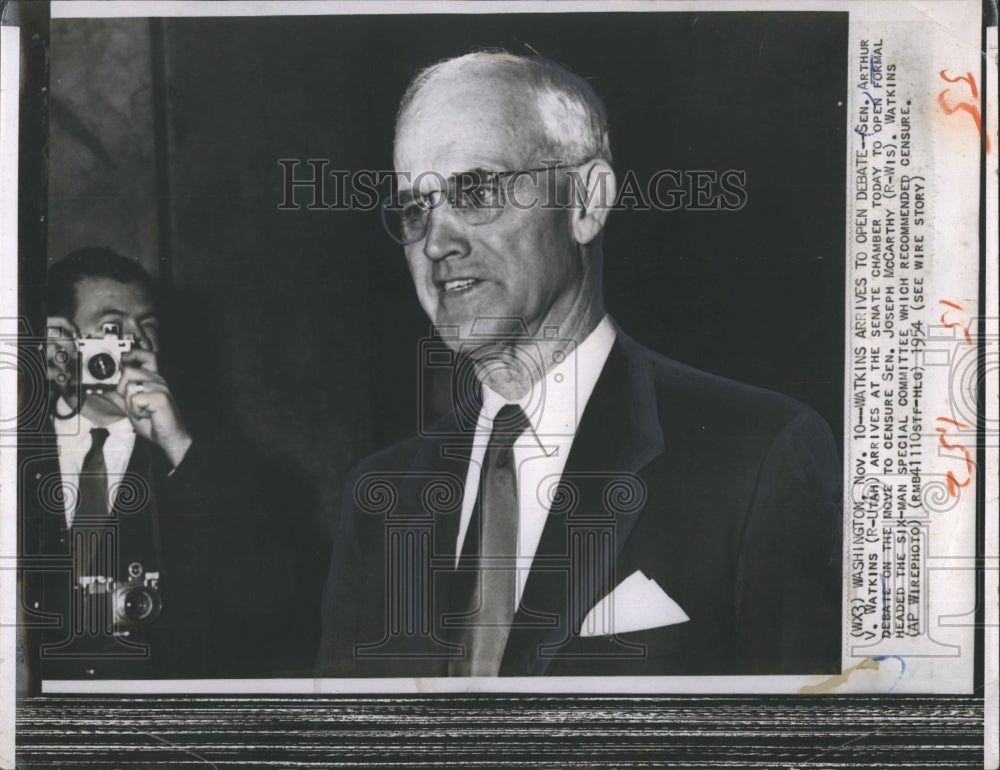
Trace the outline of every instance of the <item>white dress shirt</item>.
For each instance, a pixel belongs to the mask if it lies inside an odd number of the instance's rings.
[[[72,525],[79,479],[84,459],[92,444],[91,428],[100,427],[79,414],[68,419],[53,419],[59,455],[59,464],[63,483],[72,486],[74,493],[65,495],[65,514],[68,527]],[[127,468],[136,441],[136,433],[128,419],[123,418],[105,426],[109,433],[103,448],[103,454],[107,470],[110,504],[113,505],[116,487],[121,481]],[[72,410],[60,397],[55,412],[65,414]]]
[[[531,427],[518,438],[513,447],[517,474],[519,510],[517,603],[519,603],[554,495],[566,463],[582,415],[613,345],[616,333],[609,316],[605,316],[589,336],[572,351],[567,351],[566,358],[547,372],[525,397],[516,402],[510,402],[488,387],[483,386],[483,404],[477,423],[465,486],[455,562],[457,566],[478,494],[481,469],[496,414],[508,403],[517,403],[527,415]]]

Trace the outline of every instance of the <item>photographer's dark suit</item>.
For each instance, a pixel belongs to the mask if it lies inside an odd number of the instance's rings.
[[[129,563],[139,560],[147,571],[159,571],[163,613],[148,629],[132,632],[135,641],[149,644],[149,657],[135,657],[106,636],[86,641],[68,629],[71,596],[72,528],[67,528],[62,500],[53,493],[61,479],[56,442],[52,433],[43,433],[35,446],[21,447],[19,489],[22,531],[23,605],[30,626],[27,649],[34,658],[33,670],[48,678],[215,677],[266,673],[279,651],[274,646],[285,625],[273,613],[283,600],[279,565],[274,564],[274,538],[262,531],[267,519],[260,514],[252,480],[255,475],[242,453],[215,434],[198,435],[178,468],[174,472],[160,448],[138,436],[112,514],[116,530],[119,581],[126,576]],[[123,654],[110,659],[97,653],[116,649]],[[65,657],[67,651],[82,656],[77,659]]]
[[[828,426],[816,413],[789,398],[697,371],[643,348],[620,332],[582,417],[562,479],[563,489],[550,510],[500,669],[500,675],[612,675],[779,674],[840,671],[841,467]],[[462,492],[470,450],[471,431],[460,427],[458,414],[476,414],[475,406],[448,415],[433,431],[439,437],[416,437],[363,460],[348,482],[324,600],[318,673],[333,676],[445,676],[457,634],[442,624],[442,615],[463,611],[474,575],[453,568]],[[654,581],[688,614],[690,621],[613,636],[578,636],[579,623],[598,600],[636,570]]]

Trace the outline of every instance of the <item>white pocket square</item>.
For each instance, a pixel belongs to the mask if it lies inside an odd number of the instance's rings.
[[[592,608],[585,617],[579,633],[584,637],[600,636],[656,628],[686,622],[689,618],[682,608],[653,580],[648,578],[640,571],[636,571],[618,585]]]

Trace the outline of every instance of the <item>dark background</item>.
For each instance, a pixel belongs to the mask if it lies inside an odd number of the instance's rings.
[[[417,430],[419,341],[429,334],[399,248],[383,233],[378,212],[308,210],[309,191],[298,191],[299,211],[278,210],[284,193],[280,159],[324,159],[336,170],[391,169],[392,126],[398,99],[416,68],[485,45],[540,52],[587,78],[608,106],[614,164],[620,178],[630,168],[643,183],[658,169],[746,170],[747,205],[741,211],[615,211],[611,216],[605,244],[607,308],[629,334],[659,352],[715,373],[787,393],[819,410],[841,441],[844,307],[847,15],[798,13],[655,14],[540,14],[202,19],[53,20],[51,30],[48,254],[50,261],[81,245],[106,245],[140,260],[168,289],[163,323],[174,388],[183,404],[212,411],[279,470],[275,490],[295,490],[283,507],[291,526],[315,530],[317,550],[325,552],[345,474],[358,459]]]

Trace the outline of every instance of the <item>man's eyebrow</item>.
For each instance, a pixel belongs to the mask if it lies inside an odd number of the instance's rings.
[[[113,306],[109,306],[101,309],[98,314],[101,317],[111,315],[118,315],[123,316],[127,314],[124,310]],[[140,314],[137,318],[140,320],[146,320],[151,318],[155,318],[157,314],[154,308]]]
[[[505,172],[487,169],[481,167],[478,167],[453,173],[449,178],[449,187],[464,190],[468,190],[482,184],[488,184],[490,180],[503,174]]]
[[[501,174],[505,172],[499,169],[493,169],[481,167],[475,167],[452,173],[452,178],[465,178],[476,177],[485,178],[491,175]]]

